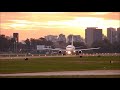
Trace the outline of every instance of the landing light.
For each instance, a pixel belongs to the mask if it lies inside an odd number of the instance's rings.
[[[71,54],[71,52],[69,51],[66,53]]]

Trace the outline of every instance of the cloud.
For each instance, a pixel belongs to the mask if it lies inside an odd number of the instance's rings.
[[[106,25],[108,26],[110,24],[111,26],[115,26],[115,24],[119,24],[117,23],[118,21],[116,20],[119,20],[119,15],[120,13],[118,12],[2,12],[0,13],[1,17],[1,28],[21,30],[30,30],[44,28],[72,28],[92,26],[101,26]],[[115,20],[114,23],[114,25],[112,23],[112,21],[109,20]],[[110,21],[110,22],[111,23],[105,21],[108,20]],[[105,22],[108,23],[108,24],[105,24]]]
[[[110,14],[110,12],[93,12],[89,15],[103,15]]]

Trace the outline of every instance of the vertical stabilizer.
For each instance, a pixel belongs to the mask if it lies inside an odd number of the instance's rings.
[[[73,34],[72,36],[72,47],[73,45]]]

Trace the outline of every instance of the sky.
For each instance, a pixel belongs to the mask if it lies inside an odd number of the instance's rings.
[[[47,35],[56,35],[63,34],[67,36],[70,34],[79,35],[81,35],[84,39],[85,37],[85,29],[88,27],[97,27],[101,29],[103,29],[103,34],[106,35],[106,31],[108,27],[111,27],[116,28],[120,27],[120,12],[0,12],[0,34],[3,34],[7,36],[12,36],[13,33],[19,33],[19,41],[25,40],[25,39],[29,38],[33,38],[37,39],[41,37],[43,37]]]

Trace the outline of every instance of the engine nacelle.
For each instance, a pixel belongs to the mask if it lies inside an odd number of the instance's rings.
[[[82,52],[81,50],[78,51],[80,55]]]
[[[78,51],[76,51],[76,55],[78,55],[82,53],[82,51],[80,50]]]
[[[60,54],[63,52],[61,51],[57,52]]]

